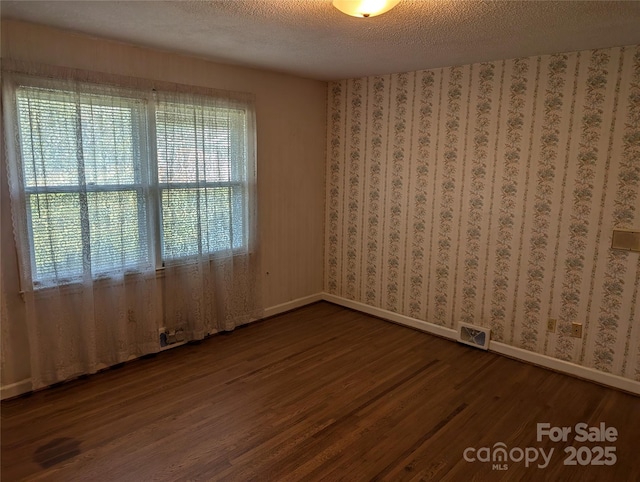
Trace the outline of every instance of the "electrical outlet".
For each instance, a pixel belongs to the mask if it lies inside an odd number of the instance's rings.
[[[549,332],[555,333],[556,329],[557,320],[553,318],[549,318],[551,319],[548,319],[547,330]]]
[[[571,335],[572,337],[581,338],[582,336],[582,325],[581,323],[573,322],[571,325]]]

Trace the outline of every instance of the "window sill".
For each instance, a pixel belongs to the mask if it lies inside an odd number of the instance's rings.
[[[113,276],[98,276],[92,280],[93,284],[99,287],[107,287],[110,285],[126,282],[127,277],[142,276],[150,277],[155,272],[155,279],[160,279],[165,278],[167,271],[175,268],[178,269],[182,268],[205,261],[197,258],[184,258],[169,260],[170,266],[163,266],[150,270],[129,271]],[[34,286],[32,292],[40,296],[47,296],[49,293],[58,292],[65,294],[71,294],[80,293],[83,285],[82,281],[76,280],[68,280],[55,285],[50,285]],[[244,256],[252,256],[254,251],[235,250],[231,255],[211,255],[207,258],[209,263],[222,260]],[[20,290],[19,293],[24,301],[26,290]]]

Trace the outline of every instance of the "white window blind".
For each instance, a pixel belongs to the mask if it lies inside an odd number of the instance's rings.
[[[157,105],[156,116],[158,175],[163,217],[163,259],[172,259],[210,252],[239,248],[245,243],[244,225],[246,172],[245,152],[244,148],[246,127],[244,111],[235,109],[221,109],[159,101]]]
[[[77,83],[72,90],[57,86],[55,81],[31,80],[26,79],[15,87],[19,153],[16,157],[22,180],[31,262],[31,279],[34,285],[58,285],[85,277],[100,278],[114,273],[161,267],[164,261],[235,251],[247,245],[247,142],[253,137],[247,132],[246,111],[240,105],[227,106],[212,98],[135,91]]]
[[[18,88],[17,96],[24,184],[32,244],[32,276],[35,284],[52,280],[63,281],[86,276],[97,277],[109,272],[149,265],[149,239],[143,190],[148,182],[141,163],[144,138],[144,106],[139,100],[120,96],[65,91],[27,86]]]

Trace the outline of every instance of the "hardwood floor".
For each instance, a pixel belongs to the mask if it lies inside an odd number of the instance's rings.
[[[2,403],[2,480],[229,480],[236,481],[353,480],[474,480],[617,481],[640,480],[640,398],[442,339],[322,302],[207,340],[198,345],[189,345],[26,397]],[[519,449],[555,450],[547,468],[537,468],[542,458],[525,468],[525,461],[507,461],[508,470],[492,470],[492,463],[464,461],[465,448],[492,447],[502,441],[518,460]],[[610,466],[564,466],[565,446],[614,446],[617,462]],[[575,425],[581,421],[596,427],[601,421],[619,431],[616,442],[573,442]],[[536,441],[536,423],[573,427],[568,442]]]

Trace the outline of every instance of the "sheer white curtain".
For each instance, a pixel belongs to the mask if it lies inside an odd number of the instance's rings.
[[[257,229],[255,138],[254,114],[247,103],[221,98],[175,93],[157,93],[155,106],[157,169],[161,204],[163,237],[162,249],[164,268],[164,309],[167,328],[173,330],[183,329],[188,338],[201,338],[206,334],[227,331],[262,316],[256,236]]]
[[[12,215],[29,336],[33,388],[41,387],[159,350],[159,328],[183,329],[189,339],[201,338],[207,334],[228,329],[261,316],[255,209],[255,135],[252,102],[179,92],[165,93],[147,88],[100,85],[95,83],[17,75],[3,75],[3,107]]]

